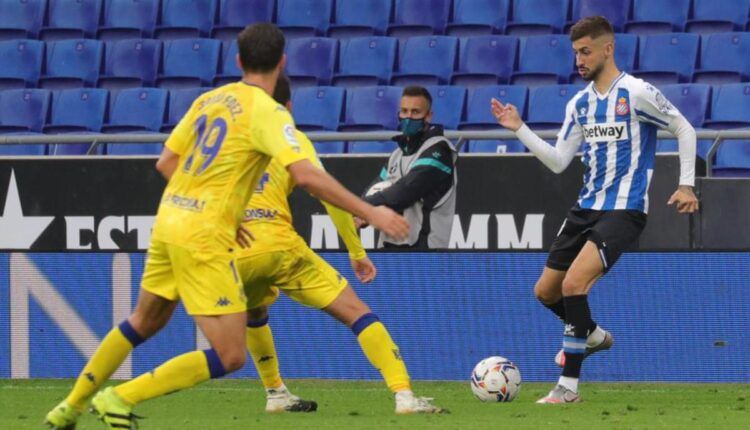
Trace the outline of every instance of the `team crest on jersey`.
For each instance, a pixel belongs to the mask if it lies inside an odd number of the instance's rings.
[[[622,97],[618,99],[615,109],[617,115],[627,115],[629,112],[629,108],[626,97]]]
[[[587,111],[587,109],[584,105],[584,107],[581,107],[579,111],[581,116],[582,116],[586,115]]]

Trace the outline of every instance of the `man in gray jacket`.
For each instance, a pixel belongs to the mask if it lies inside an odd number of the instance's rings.
[[[455,147],[443,134],[443,126],[432,123],[432,97],[426,89],[420,86],[405,87],[400,103],[399,118],[399,130],[403,133],[393,138],[398,144],[398,148],[392,152],[387,163],[366,193],[365,200],[374,205],[384,205],[404,215],[410,223],[411,229],[407,238],[400,240],[381,233],[378,247],[398,247],[420,249],[448,247],[455,210],[457,176],[455,166],[457,155]]]

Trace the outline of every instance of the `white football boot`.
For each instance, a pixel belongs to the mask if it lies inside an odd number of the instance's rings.
[[[266,396],[267,400],[266,404],[265,411],[270,413],[293,412],[313,412],[317,410],[317,402],[310,400],[304,400],[294,395],[284,386],[276,389],[266,389]]]
[[[412,391],[400,391],[395,394],[396,406],[395,410],[396,414],[414,414],[423,413],[432,414],[449,413],[446,409],[441,408],[432,404],[432,398],[415,396]]]

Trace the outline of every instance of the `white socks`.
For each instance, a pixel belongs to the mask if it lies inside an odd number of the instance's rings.
[[[570,390],[576,393],[578,393],[578,383],[579,379],[570,377],[561,376],[558,381],[558,385],[561,385]]]
[[[596,329],[589,334],[587,338],[587,347],[592,347],[596,346],[600,344],[604,341],[606,332],[598,325],[597,325]]]

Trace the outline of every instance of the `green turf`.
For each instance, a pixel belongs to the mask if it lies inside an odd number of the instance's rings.
[[[737,384],[610,384],[588,383],[581,386],[584,403],[564,406],[537,405],[533,402],[551,388],[549,384],[524,384],[521,394],[514,402],[506,404],[483,404],[472,397],[468,383],[442,382],[417,382],[414,387],[418,394],[433,396],[436,404],[450,409],[452,414],[437,416],[394,416],[393,399],[380,382],[363,382],[304,380],[286,381],[290,388],[299,395],[319,402],[319,411],[311,414],[290,414],[270,415],[263,413],[264,397],[257,381],[239,380],[211,381],[193,389],[141,404],[135,412],[148,418],[141,421],[141,429],[299,429],[461,429],[497,428],[502,429],[578,428],[582,430],[603,429],[750,429],[750,386]],[[0,429],[40,429],[44,414],[64,397],[71,384],[71,380],[0,380]],[[80,421],[77,429],[98,429],[104,427],[87,413]]]

